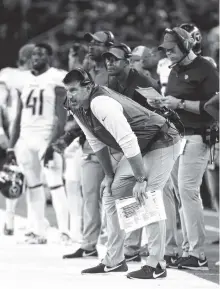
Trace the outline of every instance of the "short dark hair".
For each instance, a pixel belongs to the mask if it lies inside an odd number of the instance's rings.
[[[64,77],[63,82],[64,84],[68,84],[75,81],[80,83],[81,86],[84,86],[90,83],[94,83],[90,74],[84,70],[80,68],[76,68],[67,73],[68,74]]]
[[[51,46],[52,45],[50,45],[46,43],[39,43],[34,46],[36,47],[43,48],[48,52],[46,53],[50,56],[52,56],[53,52],[53,50]]]
[[[87,46],[79,43],[74,43],[71,48],[72,48],[75,54],[74,55],[78,56],[79,60],[80,63],[82,64],[86,54],[88,53],[88,49]]]

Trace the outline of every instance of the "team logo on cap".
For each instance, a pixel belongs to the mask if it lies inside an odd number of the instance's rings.
[[[9,188],[9,194],[11,198],[15,198],[19,197],[20,193],[20,187],[16,184],[15,184]]]

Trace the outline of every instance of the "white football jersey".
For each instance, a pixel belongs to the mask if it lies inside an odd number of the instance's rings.
[[[55,115],[56,96],[55,89],[58,87],[63,87],[62,81],[65,76],[67,72],[66,71],[54,68],[49,68],[47,71],[40,75],[36,76],[29,72],[29,82],[24,87],[21,95],[21,99],[23,106],[22,112],[21,121],[20,133],[21,137],[30,138],[30,137],[35,138],[37,137],[36,133],[41,136],[46,137],[50,136],[54,127]]]

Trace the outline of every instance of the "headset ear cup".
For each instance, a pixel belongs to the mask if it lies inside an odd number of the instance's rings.
[[[193,48],[194,42],[193,38],[189,38],[191,39],[184,40],[183,44],[187,52],[188,52]]]
[[[189,41],[188,40],[184,40],[183,42],[184,48],[188,53],[189,50]]]
[[[112,32],[110,31],[104,31],[104,32],[107,36],[108,38],[106,43],[109,47],[110,46],[114,45],[114,36]]]

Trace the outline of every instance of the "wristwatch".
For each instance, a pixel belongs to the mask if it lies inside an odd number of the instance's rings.
[[[146,177],[142,177],[144,176],[140,177],[136,177],[136,182],[142,183],[146,181],[147,181]]]
[[[179,103],[177,108],[180,109],[184,109],[185,107],[185,101],[186,100],[182,99],[181,100]]]

